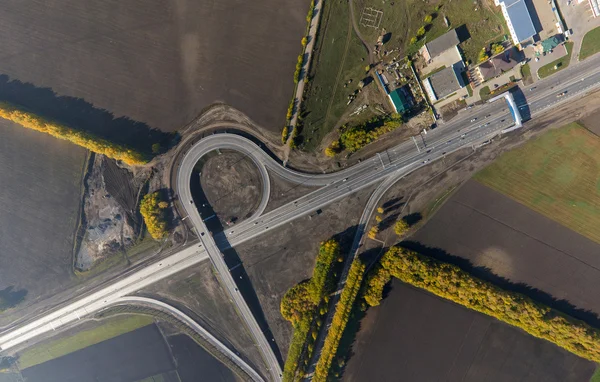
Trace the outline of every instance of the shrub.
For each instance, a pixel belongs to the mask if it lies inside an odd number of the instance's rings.
[[[158,191],[150,194],[146,194],[140,202],[140,212],[147,227],[148,231],[153,239],[158,240],[165,238],[168,232],[165,211],[168,206],[167,202],[161,200],[160,194]]]
[[[498,54],[505,50],[502,44],[500,43],[494,43],[491,45],[491,49],[494,54]]]
[[[368,237],[371,239],[375,239],[377,234],[379,233],[379,227],[377,226],[373,226],[369,231],[368,233]]]
[[[365,264],[357,257],[351,265],[345,284],[336,307],[332,322],[324,342],[320,357],[315,368],[313,379],[314,382],[326,381],[331,367],[332,362],[337,352],[338,347],[360,288],[364,276],[365,268]]]
[[[325,150],[325,155],[329,157],[333,157],[342,150],[339,149],[341,149],[340,145],[339,140],[334,140]]]
[[[10,104],[6,102],[0,102],[0,117],[19,124],[24,127],[48,134],[56,138],[68,141],[94,152],[118,160],[120,160],[129,165],[139,165],[147,163],[147,158],[141,153],[129,147],[113,143],[105,139],[96,136],[92,134],[76,130],[72,128],[46,119],[33,113],[31,113],[15,105]]]
[[[478,60],[479,62],[483,62],[489,59],[489,56],[485,47],[480,51],[478,58]]]
[[[522,329],[533,336],[547,340],[577,355],[595,362],[600,362],[600,330],[593,328],[581,321],[574,319],[518,293],[504,290],[488,282],[472,276],[455,265],[444,263],[403,248],[393,247],[381,259],[380,265],[393,276],[406,283],[426,290],[434,294]]]

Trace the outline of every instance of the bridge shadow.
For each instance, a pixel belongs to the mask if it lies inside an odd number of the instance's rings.
[[[83,99],[69,96],[60,96],[49,87],[37,87],[30,83],[25,83],[15,79],[11,80],[6,74],[0,74],[0,102],[4,101],[26,109],[46,119],[52,120],[69,127],[110,141],[114,143],[130,147],[149,157],[165,152],[179,142],[179,135],[175,133],[166,133],[151,127],[144,123],[125,117],[116,118],[112,113],[105,109],[98,108]]]
[[[520,87],[516,87],[511,90],[512,95],[517,106],[523,122],[527,121],[531,119],[531,111],[528,102],[527,97]]]
[[[214,210],[210,204],[201,186],[199,171],[193,171],[191,179],[191,189],[194,203],[204,221],[205,224],[217,243],[226,243],[226,245],[219,245],[220,248],[225,247],[230,247],[222,251],[226,265],[230,269],[230,273],[244,299],[249,307],[261,330],[267,339],[279,363],[283,365],[283,358],[263,311],[260,302],[247,272],[237,252],[229,244],[226,237],[223,233],[225,228],[216,215]],[[189,201],[182,201],[183,204]]]
[[[489,282],[503,289],[525,295],[535,301],[548,306],[558,311],[582,321],[593,327],[600,328],[600,319],[596,313],[592,311],[579,308],[575,306],[565,299],[557,299],[548,293],[521,282],[516,283],[494,273],[490,268],[482,266],[475,266],[471,261],[448,253],[442,249],[438,248],[429,247],[415,241],[403,241],[399,245],[403,247],[444,262],[450,263],[455,265],[473,276]]]

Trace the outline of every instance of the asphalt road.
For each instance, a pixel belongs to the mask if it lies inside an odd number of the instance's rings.
[[[220,250],[249,240],[299,217],[310,213],[349,194],[390,177],[389,182],[396,181],[416,169],[459,149],[477,145],[514,124],[505,100],[499,100],[461,112],[453,121],[421,135],[415,142],[409,141],[381,153],[350,168],[332,174],[303,174],[282,167],[252,142],[236,135],[222,134],[203,139],[195,144],[185,156],[179,168],[177,185],[180,198],[202,243],[189,248],[149,266],[101,290],[21,326],[4,332],[0,336],[0,348],[4,350],[16,346],[98,310],[143,287],[180,271],[209,257],[213,263],[248,326],[251,330],[272,374],[273,380],[280,380],[281,368],[269,344],[237,288],[222,257]],[[302,184],[323,187],[266,214],[258,215],[212,237],[206,228],[198,211],[192,203],[189,179],[199,152],[206,151],[208,147],[237,149],[252,157],[255,163],[270,169],[283,178]],[[533,117],[582,95],[600,85],[600,54],[570,67],[536,83],[533,90],[523,89],[523,100],[517,100],[523,115]],[[561,92],[567,92],[562,97],[556,97]],[[263,182],[263,187],[268,187],[268,182]]]

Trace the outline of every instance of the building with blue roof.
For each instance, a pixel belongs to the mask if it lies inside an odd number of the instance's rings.
[[[524,0],[495,0],[495,4],[501,6],[502,11],[509,29],[511,37],[515,45],[525,43],[531,39],[537,32],[532,21],[528,7]]]

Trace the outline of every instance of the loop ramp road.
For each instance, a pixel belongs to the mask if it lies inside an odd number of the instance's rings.
[[[245,242],[292,220],[305,215],[360,189],[384,180],[387,186],[413,171],[454,151],[467,147],[473,147],[514,125],[506,101],[499,100],[463,111],[452,121],[402,144],[387,150],[344,170],[328,174],[306,174],[284,168],[250,140],[231,134],[217,134],[201,140],[192,146],[183,159],[177,171],[177,193],[201,242],[129,274],[109,285],[101,287],[73,302],[14,326],[0,334],[0,349],[5,350],[32,340],[36,337],[78,320],[83,316],[93,314],[118,300],[152,283],[172,275],[188,267],[210,258],[246,324],[250,329],[274,381],[281,380],[281,366],[270,345],[270,341],[265,337],[237,288],[221,255],[221,250]],[[248,155],[259,168],[263,180],[267,179],[264,168],[292,182],[321,188],[263,215],[268,197],[261,202],[260,213],[255,213],[252,218],[213,236],[206,228],[192,200],[190,188],[190,177],[197,160],[206,153],[218,149],[232,149]],[[525,96],[518,106],[527,110],[531,118],[591,92],[600,85],[600,54],[574,65],[521,90]],[[365,224],[376,205],[371,199],[360,222]],[[269,181],[263,181],[263,192],[268,193]],[[564,96],[556,96],[564,91]]]

